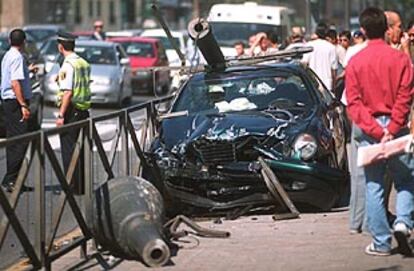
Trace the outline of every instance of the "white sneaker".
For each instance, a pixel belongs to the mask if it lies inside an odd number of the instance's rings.
[[[412,254],[412,250],[409,238],[410,236],[410,231],[408,227],[403,223],[400,222],[394,225],[394,236],[397,241],[398,245],[398,249],[400,253],[406,256],[411,256]]]
[[[405,234],[406,236],[410,236],[410,231],[406,225],[404,223],[400,222],[396,224],[395,224],[393,228],[394,232],[401,232]]]

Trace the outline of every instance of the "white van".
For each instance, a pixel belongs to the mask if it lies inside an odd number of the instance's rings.
[[[259,32],[275,31],[279,37],[279,42],[283,41],[288,36],[288,32],[291,28],[291,15],[293,14],[293,10],[282,6],[275,6],[259,5],[254,2],[246,2],[243,4],[219,4],[213,5],[209,13],[208,20],[211,25],[214,34],[225,56],[234,56],[235,52],[233,48],[234,43],[241,41],[247,45],[250,36]]]

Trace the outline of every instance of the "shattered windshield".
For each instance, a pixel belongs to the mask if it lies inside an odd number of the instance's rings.
[[[189,113],[197,113],[226,112],[252,110],[263,110],[272,107],[276,107],[281,103],[286,103],[291,107],[308,107],[314,105],[313,100],[307,89],[305,84],[300,76],[289,73],[281,73],[269,75],[262,75],[262,73],[253,73],[246,76],[245,74],[230,74],[226,77],[209,79],[207,77],[203,80],[196,80],[190,81],[180,94],[173,109],[173,112],[186,111]]]

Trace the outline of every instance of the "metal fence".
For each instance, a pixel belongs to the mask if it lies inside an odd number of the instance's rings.
[[[27,151],[15,185],[15,189],[11,194],[0,189],[0,204],[3,210],[3,214],[0,220],[0,251],[3,255],[8,249],[20,249],[16,247],[6,247],[6,241],[13,233],[20,243],[23,257],[27,257],[34,269],[44,268],[49,271],[53,261],[76,248],[81,247],[83,255],[87,255],[87,241],[92,238],[89,226],[93,217],[93,194],[95,189],[113,177],[130,175],[139,176],[145,166],[151,171],[144,154],[156,132],[157,108],[169,104],[173,96],[169,96],[75,123],[58,128],[30,133],[0,142],[0,151],[13,144],[27,144]],[[69,168],[65,174],[59,154],[60,150],[59,134],[78,128],[79,133]],[[77,163],[83,159],[83,192],[80,196],[74,192],[72,181]],[[79,226],[81,234],[67,244],[60,246],[56,245],[58,238],[62,235]],[[104,139],[109,135],[103,135],[99,130],[99,125],[110,120],[117,123],[111,131],[110,139]],[[68,212],[72,214],[74,223],[68,228],[62,223],[62,219]],[[25,192],[21,189],[33,184],[33,192]],[[19,207],[20,202],[26,202],[23,207]]]

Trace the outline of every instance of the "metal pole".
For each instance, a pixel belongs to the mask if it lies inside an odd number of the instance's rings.
[[[344,2],[345,8],[344,6],[345,10],[344,15],[345,15],[344,20],[345,18],[345,25],[344,23],[345,29],[349,30],[350,28],[350,0],[345,0]]]
[[[305,17],[306,22],[305,23],[306,30],[306,34],[310,35],[311,33],[311,9],[310,0],[305,0],[305,4],[306,8]]]
[[[45,213],[45,193],[44,189],[45,181],[45,162],[44,139],[45,137],[43,132],[40,132],[36,146],[35,157],[35,178],[34,182],[35,186],[35,206],[36,213],[35,217],[36,221],[35,230],[35,249],[38,256],[43,266],[48,266],[48,262],[47,255],[45,255],[45,240],[46,236]]]
[[[121,147],[122,149],[120,155],[122,163],[122,172],[124,176],[128,176],[130,174],[129,167],[129,153],[128,132],[127,127],[128,111],[124,110],[122,116],[120,120],[121,136],[122,143]]]
[[[197,18],[200,17],[200,1],[198,0],[193,0],[193,18]]]

